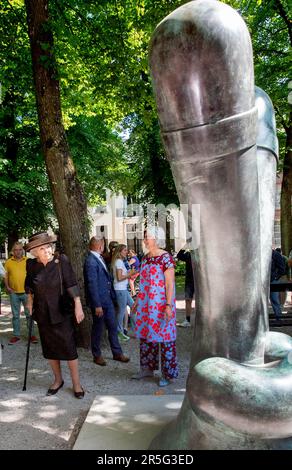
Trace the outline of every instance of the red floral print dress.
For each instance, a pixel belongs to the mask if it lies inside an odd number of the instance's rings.
[[[175,341],[176,337],[176,318],[175,295],[175,287],[171,303],[172,311],[172,319],[168,322],[164,320],[164,311],[166,304],[165,278],[164,273],[168,268],[174,268],[175,264],[171,255],[165,252],[161,255],[153,257],[144,257],[141,264],[140,275],[140,280],[137,309],[135,332],[138,338],[144,339],[148,342],[160,343],[165,342]]]

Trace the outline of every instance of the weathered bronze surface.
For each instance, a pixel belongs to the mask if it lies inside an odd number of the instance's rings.
[[[153,440],[152,449],[239,449],[292,448],[292,339],[285,335],[268,332],[267,300],[268,296],[274,209],[277,145],[273,107],[267,95],[257,87],[255,94],[251,40],[246,25],[238,13],[230,7],[215,0],[196,0],[182,6],[166,17],[156,28],[151,42],[150,65],[163,139],[181,204],[200,204],[200,240],[194,240],[196,309],[196,318],[190,367],[185,398],[177,420]]]

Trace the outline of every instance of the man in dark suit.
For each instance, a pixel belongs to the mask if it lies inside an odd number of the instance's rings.
[[[113,301],[115,297],[111,276],[101,254],[104,250],[104,239],[100,239],[92,237],[89,244],[89,253],[85,261],[84,268],[84,276],[87,301],[91,309],[93,317],[93,321],[91,339],[91,345],[94,363],[101,366],[105,366],[106,362],[101,354],[100,345],[104,322],[108,331],[108,337],[113,355],[113,359],[122,362],[129,362],[129,358],[124,355],[118,340],[114,306]]]

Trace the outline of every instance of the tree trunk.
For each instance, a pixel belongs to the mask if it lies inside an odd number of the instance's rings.
[[[48,6],[50,0],[25,0],[27,14],[28,32],[30,40],[34,80],[41,141],[43,151],[53,198],[54,207],[59,224],[60,233],[65,251],[73,264],[84,301],[83,264],[88,242],[88,225],[86,201],[76,175],[64,129],[61,110],[60,89],[53,49],[53,36],[50,25]],[[86,318],[79,328],[79,344],[87,348],[90,341],[90,317],[87,313]]]
[[[11,162],[10,166],[7,173],[12,182],[18,182],[14,172],[14,169],[17,162],[17,158],[19,147],[19,140],[17,134],[15,123],[16,107],[15,101],[16,101],[13,85],[5,94],[2,104],[3,115],[2,120],[2,124],[5,135],[4,145],[5,147],[5,158]],[[14,214],[15,226],[10,225],[7,229],[8,251],[10,251],[14,243],[18,241],[19,237],[19,231],[17,228],[17,222],[22,210],[22,200],[16,192],[14,196],[2,197],[2,201]]]
[[[8,233],[7,239],[8,245],[8,253],[10,253],[13,246],[15,242],[17,242],[19,239],[19,232],[15,229],[10,229]]]
[[[283,176],[281,198],[281,244],[283,252],[287,257],[292,247],[292,210],[291,206],[292,198],[292,111],[290,114],[290,126],[286,128],[287,139],[286,140],[286,150],[284,159],[283,172]]]

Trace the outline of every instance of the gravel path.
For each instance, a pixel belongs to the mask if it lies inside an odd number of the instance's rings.
[[[22,392],[26,352],[26,330],[25,319],[22,317],[21,341],[13,346],[8,345],[9,339],[12,335],[10,308],[5,300],[2,304],[2,313],[0,317],[0,339],[4,347],[2,351],[2,365],[0,365],[0,427],[1,431],[0,450],[45,449],[71,449],[75,441],[82,424],[96,395],[131,395],[154,394],[160,389],[162,393],[171,394],[179,394],[184,393],[189,364],[191,346],[192,328],[178,328],[177,349],[179,364],[179,378],[163,390],[158,388],[157,380],[149,379],[142,381],[134,381],[129,378],[139,370],[139,356],[138,341],[133,338],[123,346],[124,353],[130,356],[131,360],[127,365],[112,360],[111,350],[107,347],[103,349],[103,354],[109,364],[105,367],[96,366],[92,361],[92,356],[90,351],[80,349],[79,354],[81,382],[86,392],[84,400],[78,400],[73,396],[68,368],[64,363],[63,372],[65,384],[56,396],[49,397],[45,396],[46,391],[52,382],[52,376],[47,362],[42,356],[40,344],[31,344],[27,391]],[[184,301],[178,299],[177,306],[177,317],[180,322],[184,319]]]
[[[129,378],[139,370],[139,356],[138,341],[133,338],[123,346],[124,353],[130,356],[131,360],[128,364],[122,364],[112,360],[111,350],[107,347],[103,349],[104,356],[108,361],[108,365],[104,368],[93,364],[90,351],[79,350],[80,372],[82,384],[86,392],[84,400],[78,400],[73,396],[70,377],[66,363],[63,368],[65,385],[55,396],[49,397],[45,396],[46,391],[52,382],[52,376],[46,360],[42,356],[40,344],[32,344],[27,385],[27,391],[22,392],[26,352],[26,343],[25,338],[26,332],[25,321],[22,317],[22,333],[21,342],[9,347],[8,342],[12,334],[10,308],[7,303],[2,304],[2,313],[0,317],[0,339],[4,346],[2,353],[2,366],[0,363],[0,429],[1,435],[0,450],[45,449],[72,449],[83,422],[96,395],[138,395],[163,393],[170,394],[180,394],[184,393],[189,364],[193,329],[187,328],[178,328],[177,347],[180,377],[165,389],[158,389],[157,380],[149,379],[142,381],[134,381]],[[184,300],[177,300],[177,317],[179,322],[184,319]],[[292,336],[292,327],[276,328]]]

